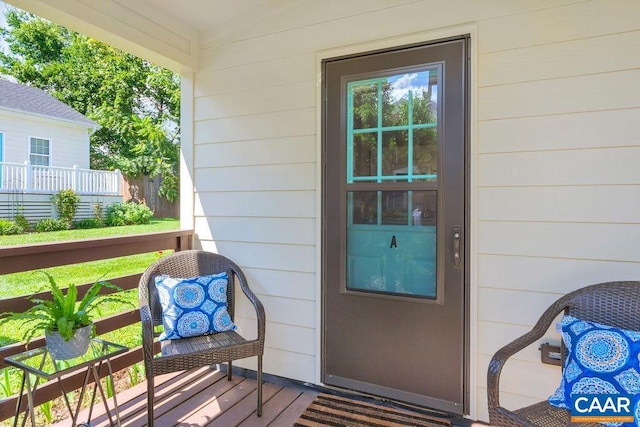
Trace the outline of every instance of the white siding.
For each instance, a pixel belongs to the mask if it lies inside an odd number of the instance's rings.
[[[0,131],[4,132],[4,162],[15,163],[23,163],[29,159],[29,142],[31,137],[41,138],[50,140],[51,160],[50,166],[65,167],[72,167],[76,165],[84,169],[89,169],[89,140],[87,127],[45,118],[41,118],[31,115],[0,110]]]
[[[203,247],[227,254],[244,267],[267,308],[268,332],[265,371],[310,382],[319,382],[318,293],[317,232],[320,219],[319,192],[317,57],[325,52],[365,49],[374,40],[386,45],[399,44],[418,33],[451,34],[470,25],[477,29],[472,35],[474,73],[471,96],[473,109],[471,175],[472,215],[472,332],[476,347],[472,347],[472,416],[486,421],[486,367],[494,351],[531,327],[542,311],[561,294],[592,282],[640,278],[640,85],[640,3],[635,0],[572,0],[408,1],[296,1],[263,21],[234,22],[204,34],[194,89],[194,167],[196,232]],[[548,397],[558,382],[559,368],[541,364],[535,344],[510,363],[503,373],[503,404],[513,408]],[[239,323],[251,327],[251,313],[241,306]],[[546,339],[558,341],[558,335],[552,330]]]
[[[477,179],[477,292],[478,297],[477,416],[486,420],[486,367],[492,354],[501,346],[528,330],[546,307],[561,295],[589,283],[640,278],[640,223],[639,218],[640,174],[636,165],[640,159],[640,92],[635,82],[640,74],[640,6],[639,2],[594,0],[578,4],[566,5],[483,21],[479,25],[478,90],[478,154],[475,167]],[[540,364],[537,342],[516,356],[502,374],[502,403],[507,407],[519,407],[547,397],[557,386],[559,369]],[[559,342],[560,336],[554,331],[550,331],[543,341]]]

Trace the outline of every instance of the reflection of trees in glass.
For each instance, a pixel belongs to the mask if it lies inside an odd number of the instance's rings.
[[[353,216],[352,220],[353,224],[377,224],[377,191],[361,191],[352,193],[352,198]]]
[[[378,107],[377,84],[357,86],[352,88],[353,104],[353,129],[360,129],[373,128],[377,127]]]
[[[353,129],[363,129],[376,128],[378,121],[378,84],[367,84],[352,87],[353,107],[352,113],[353,121]],[[409,124],[409,94],[395,100],[393,93],[394,89],[391,83],[381,83],[381,101],[382,127],[399,126],[405,126]],[[432,100],[434,85],[429,85],[428,89],[412,90],[411,100],[413,117],[412,124],[425,124],[437,122],[437,112],[436,105]]]
[[[383,153],[382,162],[382,174],[386,176],[399,175],[408,175],[408,130],[398,130],[396,131],[383,131],[382,136],[383,143],[382,146]]]
[[[382,224],[389,225],[408,225],[408,191],[382,191]]]
[[[438,170],[437,163],[437,152],[438,148],[437,143],[437,128],[425,128],[423,129],[415,129],[413,133],[413,143],[414,149],[413,153],[414,161],[414,174],[437,174]]]
[[[356,134],[353,138],[353,176],[377,176],[377,133],[370,133]]]
[[[382,124],[384,127],[408,125],[408,104],[406,98],[401,98],[397,100],[394,100],[392,95],[393,87],[389,82],[382,84]]]
[[[414,174],[432,174],[437,173],[437,128],[413,129],[413,140]],[[431,84],[428,91],[423,90],[421,96],[415,96],[413,100],[413,119],[414,124],[437,124],[437,105],[431,100],[433,87]]]
[[[432,100],[433,85],[429,85],[429,90],[422,90],[422,94],[414,93],[413,100],[413,124],[422,124],[437,123],[437,110],[436,105]]]
[[[412,90],[410,96],[408,91],[405,96],[395,100],[392,94],[393,88],[391,84],[387,83],[382,85],[382,122],[384,127],[397,126],[406,126],[412,124],[425,124],[437,122],[437,113],[434,102],[432,100],[433,86],[429,85],[428,89]],[[412,108],[412,122],[409,124],[409,110],[410,100]]]
[[[413,143],[413,174],[428,174],[437,173],[437,128],[413,128],[413,139],[409,142],[409,132],[405,129],[383,130],[389,127],[420,125],[437,123],[437,105],[432,99],[435,85],[416,88],[398,99],[396,88],[388,80],[352,86],[352,110],[353,130],[370,129],[378,129],[378,120],[381,119],[382,128],[382,153],[378,153],[377,132],[353,135],[353,176],[374,176],[381,172],[382,175],[408,175],[408,143]],[[377,160],[381,154],[382,170],[377,172]]]

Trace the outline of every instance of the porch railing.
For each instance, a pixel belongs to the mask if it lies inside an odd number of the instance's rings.
[[[55,243],[5,247],[0,247],[0,275],[40,269],[54,266],[65,265],[171,249],[178,251],[192,248],[193,230],[173,231],[107,238],[92,239]],[[138,309],[130,309],[118,314],[95,321],[97,334],[102,334],[140,322]],[[32,305],[30,300],[34,295],[23,295],[18,297],[0,299],[0,313],[11,311],[15,312],[24,311]],[[38,387],[38,391],[34,397],[34,405],[40,405],[61,396],[60,387],[53,380]],[[112,360],[113,371],[124,369],[142,360],[142,347],[136,347]],[[14,395],[0,400],[0,421],[13,417],[16,407],[18,396]],[[141,273],[128,276],[103,279],[119,286],[125,290],[137,288]],[[0,369],[5,369],[4,358],[24,351],[26,346],[22,343],[0,347]],[[65,390],[74,390],[82,386],[83,373],[67,375],[62,382]],[[28,349],[44,346],[44,337],[30,341]],[[90,284],[85,284],[78,287],[82,296]],[[39,298],[48,297],[46,292],[41,295],[34,296]],[[113,292],[107,288],[103,288],[103,293]],[[26,395],[21,402],[26,406]],[[102,377],[106,375],[107,371],[99,373]]]
[[[0,162],[0,191],[7,192],[46,193],[56,193],[62,190],[71,189],[80,194],[121,195],[121,171],[107,171],[84,169],[75,166],[71,168],[59,167],[37,166],[27,161],[23,164],[15,163]]]

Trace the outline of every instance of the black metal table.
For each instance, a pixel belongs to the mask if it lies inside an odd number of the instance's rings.
[[[45,346],[40,348],[13,355],[5,358],[5,364],[19,368],[22,372],[22,381],[13,426],[17,426],[24,390],[26,386],[28,405],[28,409],[24,415],[22,425],[26,424],[27,418],[30,417],[32,427],[36,427],[34,411],[34,396],[41,378],[47,381],[56,379],[58,383],[65,403],[72,419],[72,426],[90,426],[92,413],[97,391],[99,391],[111,426],[121,426],[115,391],[112,397],[114,406],[115,418],[115,424],[112,417],[104,390],[100,381],[99,372],[103,364],[107,366],[109,375],[108,376],[112,390],[114,390],[113,375],[110,359],[129,350],[127,347],[93,337],[87,352],[83,355],[74,359],[62,360],[56,360],[51,357]],[[75,409],[73,409],[68,397],[62,380],[62,376],[85,368],[83,382]],[[90,377],[93,377],[94,384],[87,422],[77,424],[82,402]],[[36,375],[33,385],[30,374]]]

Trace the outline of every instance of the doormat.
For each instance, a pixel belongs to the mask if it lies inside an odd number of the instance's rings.
[[[398,426],[413,426],[436,427],[451,426],[450,420],[445,417],[412,412],[385,406],[373,404],[342,397],[325,394],[319,394],[299,417],[294,426],[301,427],[333,426],[338,427],[375,426],[387,427]]]

